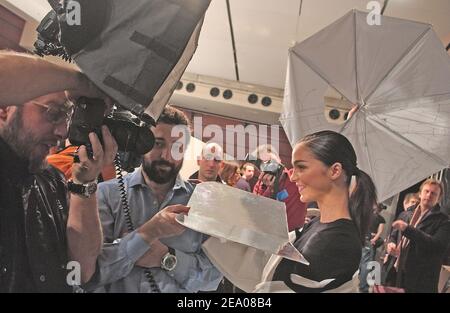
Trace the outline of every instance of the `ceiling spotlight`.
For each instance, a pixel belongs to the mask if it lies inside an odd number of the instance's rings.
[[[264,106],[270,106],[272,102],[272,99],[271,98],[266,96],[267,97],[263,97],[261,103]]]
[[[226,89],[223,93],[223,97],[228,100],[228,99],[232,98],[233,94],[233,93],[230,89]]]
[[[220,93],[220,89],[216,87],[214,87],[210,89],[210,95],[213,97],[217,97]]]
[[[330,119],[335,120],[339,119],[340,115],[340,111],[336,109],[332,109],[329,111],[329,115]]]
[[[258,102],[258,96],[255,94],[250,94],[248,97],[248,102],[252,104],[254,104]]]
[[[186,91],[190,93],[193,93],[191,92],[195,91],[195,84],[191,83],[188,83],[186,86]]]
[[[176,90],[181,90],[183,87],[183,82],[182,81],[178,81],[177,85],[176,86]]]

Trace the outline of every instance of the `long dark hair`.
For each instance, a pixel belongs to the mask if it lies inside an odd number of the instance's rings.
[[[331,131],[321,131],[306,136],[298,142],[305,144],[310,150],[316,158],[328,166],[330,166],[336,163],[340,163],[347,177],[346,183],[350,188],[351,178],[354,174],[356,178],[356,184],[349,198],[349,209],[350,215],[357,227],[362,242],[364,242],[368,229],[374,204],[377,202],[375,185],[369,175],[357,167],[357,158],[353,147],[349,140],[344,136],[338,133]]]
[[[232,180],[236,174],[236,173],[239,168],[239,164],[233,161],[224,161],[223,164],[222,168],[220,172],[220,177],[226,184],[230,186],[234,186],[236,182],[233,182]]]

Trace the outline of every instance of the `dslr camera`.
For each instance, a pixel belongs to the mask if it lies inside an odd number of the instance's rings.
[[[270,174],[274,176],[280,176],[284,169],[284,166],[276,161],[271,159],[271,160],[265,162],[261,162],[260,169],[262,172]]]
[[[128,172],[139,166],[143,155],[152,149],[154,142],[154,137],[149,125],[155,125],[154,119],[144,113],[139,118],[128,110],[116,106],[110,115],[105,117],[106,106],[103,100],[81,97],[75,104],[74,111],[70,125],[68,138],[72,145],[85,145],[90,156],[92,156],[92,150],[88,136],[90,132],[96,133],[102,143],[101,125],[106,125],[118,144],[118,152],[122,168]],[[36,54],[40,56],[51,55],[60,57],[66,61],[71,62],[73,54],[78,52],[85,44],[99,33],[99,27],[103,26],[103,22],[97,23],[98,19],[103,20],[102,14],[96,19],[86,25],[82,25],[78,27],[69,27],[64,23],[59,23],[64,17],[65,12],[64,8],[68,1],[50,0],[52,9],[44,18],[36,29],[38,34],[37,39],[34,45]],[[86,2],[87,7],[84,13],[90,15],[97,14],[92,3]],[[95,1],[95,6],[104,5],[104,0]]]
[[[284,169],[284,166],[276,161],[272,159],[265,161],[265,162],[258,158],[253,155],[247,154],[244,161],[255,165],[260,171],[274,176],[277,177],[281,176],[282,173]]]
[[[145,154],[153,145],[153,137],[149,127],[155,124],[167,103],[198,45],[198,40],[204,16],[211,0],[192,0],[156,1],[138,0],[129,1],[117,0],[47,0],[52,9],[44,18],[37,28],[38,37],[34,45],[36,54],[41,56],[52,55],[60,57],[66,61],[74,61],[87,77],[100,89],[116,101],[119,108],[106,118],[103,117],[105,106],[97,99],[80,99],[75,106],[75,111],[69,131],[69,138],[73,144],[88,144],[88,132],[93,131],[100,135],[100,126],[106,123],[119,146],[119,153]]]
[[[69,128],[69,134],[68,138],[72,145],[86,145],[88,153],[92,153],[88,136],[90,132],[95,132],[103,144],[101,129],[101,125],[106,125],[117,142],[122,168],[128,172],[140,165],[141,156],[152,149],[154,142],[154,136],[149,127],[130,112],[126,110],[114,109],[109,116],[104,117],[106,106],[102,99],[94,99],[82,97],[75,103],[74,113]]]

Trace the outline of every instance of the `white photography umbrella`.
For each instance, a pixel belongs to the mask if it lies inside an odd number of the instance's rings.
[[[374,181],[381,201],[386,199],[449,165],[450,157],[450,58],[430,25],[401,19],[381,16],[381,25],[369,25],[366,19],[367,13],[353,10],[332,24],[290,49],[289,53],[283,110],[280,120],[292,145],[307,134],[326,129],[340,132],[352,142],[358,157],[358,167],[368,173]],[[354,103],[359,108],[350,119],[340,125],[332,122],[326,116],[325,106],[349,110]]]

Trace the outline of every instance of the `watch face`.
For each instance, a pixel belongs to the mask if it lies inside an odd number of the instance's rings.
[[[175,267],[177,263],[177,259],[176,256],[168,253],[164,257],[162,263],[163,268],[169,271],[173,270]]]
[[[97,184],[95,183],[91,183],[93,184],[89,184],[87,188],[87,193],[90,195],[96,192],[97,188]]]

